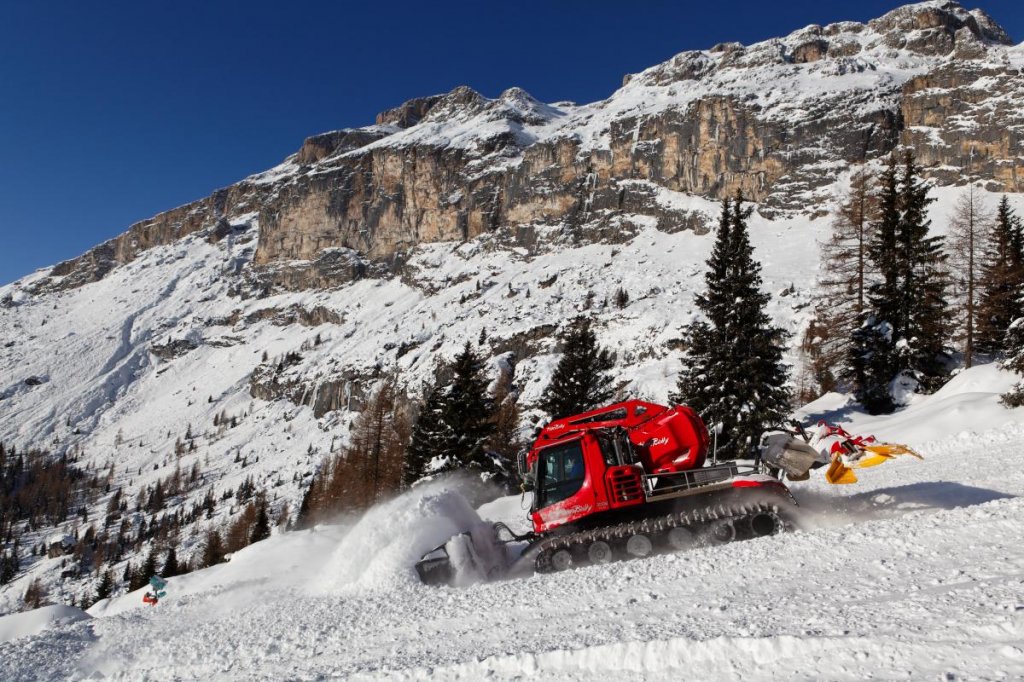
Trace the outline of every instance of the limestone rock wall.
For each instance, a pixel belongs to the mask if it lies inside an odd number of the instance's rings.
[[[335,286],[356,278],[399,270],[408,251],[420,243],[471,239],[486,232],[502,232],[530,249],[544,246],[531,237],[537,224],[559,225],[569,231],[584,227],[590,238],[614,239],[627,213],[655,216],[664,230],[690,224],[684,214],[674,216],[658,205],[650,188],[637,192],[632,180],[716,199],[742,192],[768,215],[814,210],[837,173],[851,164],[886,155],[900,144],[911,148],[928,173],[942,183],[962,182],[967,175],[986,179],[996,191],[1024,191],[1024,76],[1018,67],[990,58],[993,48],[1011,41],[988,15],[947,2],[907,6],[866,24],[849,23],[806,27],[786,38],[747,47],[731,42],[704,52],[686,52],[636,77],[645,86],[679,90],[696,88],[720,70],[778,69],[780,74],[803,68],[825,69],[823,75],[869,74],[878,67],[870,60],[897,50],[933,65],[905,83],[878,79],[875,89],[835,88],[793,104],[786,93],[766,99],[713,90],[649,114],[627,110],[610,121],[599,145],[585,144],[583,135],[570,127],[555,135],[538,136],[530,131],[564,115],[514,87],[492,101],[464,86],[444,95],[415,99],[379,115],[375,126],[330,132],[308,138],[275,176],[276,169],[135,225],[124,234],[55,269],[42,287],[73,287],[100,278],[141,251],[207,228],[215,239],[233,217],[258,211],[259,241],[249,276],[261,287],[294,289]],[[455,143],[470,124],[480,131],[470,143]]]

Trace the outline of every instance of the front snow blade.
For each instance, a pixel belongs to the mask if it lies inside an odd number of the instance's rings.
[[[851,484],[857,482],[857,478],[853,471],[845,466],[839,458],[835,457],[826,472],[826,480],[831,484]]]
[[[421,582],[427,585],[450,585],[454,577],[454,571],[445,545],[441,545],[425,555],[416,563],[415,567]]]
[[[871,454],[858,462],[858,468],[875,466],[891,459],[895,459],[898,455],[910,455],[920,460],[924,460],[922,456],[911,448],[905,445],[899,444],[882,443],[881,444],[865,446],[865,450]]]

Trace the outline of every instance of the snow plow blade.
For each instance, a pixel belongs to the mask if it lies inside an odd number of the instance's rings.
[[[445,545],[441,545],[423,556],[415,565],[416,571],[422,583],[428,585],[451,585],[454,578],[454,571]]]
[[[414,566],[422,583],[429,585],[446,585],[460,587],[501,577],[509,569],[509,558],[506,550],[508,543],[498,538],[499,530],[507,530],[507,526],[501,523],[493,524],[482,520],[468,530],[455,535],[444,544],[425,554]],[[517,537],[509,531],[513,538]]]
[[[858,468],[864,468],[878,465],[902,455],[910,455],[920,460],[924,460],[922,456],[911,448],[905,445],[883,443],[885,444],[871,445],[864,448],[869,454],[857,463]]]
[[[858,479],[852,470],[845,466],[840,459],[835,457],[826,472],[826,480],[831,484],[849,484],[856,483]]]

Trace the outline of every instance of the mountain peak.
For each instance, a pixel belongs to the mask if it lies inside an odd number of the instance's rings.
[[[1012,43],[1006,31],[981,9],[970,11],[954,0],[929,0],[925,2],[906,5],[893,10],[878,18],[867,22],[870,28],[887,36],[890,45],[928,54],[947,54],[956,48],[956,42],[972,37],[976,40],[987,43],[1008,45]]]

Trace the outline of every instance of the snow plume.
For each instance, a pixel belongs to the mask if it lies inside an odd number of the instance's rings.
[[[340,542],[324,569],[322,580],[311,585],[311,589],[329,592],[392,587],[402,583],[419,583],[413,567],[423,554],[443,544],[453,536],[480,526],[481,518],[467,500],[467,486],[472,484],[464,477],[452,476],[419,485],[392,499],[370,508],[352,527]]]

